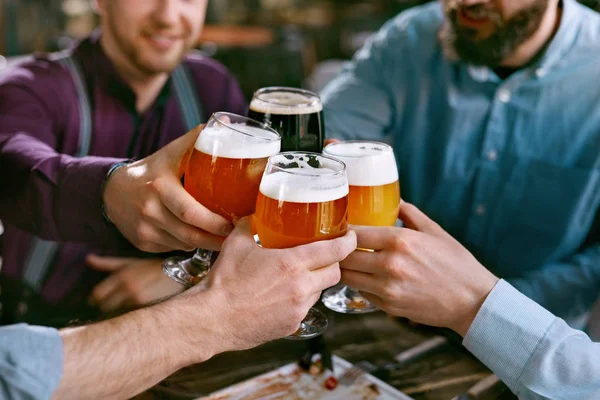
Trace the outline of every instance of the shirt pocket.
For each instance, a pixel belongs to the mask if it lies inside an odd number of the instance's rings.
[[[546,263],[562,259],[574,253],[581,245],[590,230],[599,202],[599,170],[591,168],[560,166],[537,160],[521,160],[516,162],[502,191],[492,225],[493,237],[489,238],[499,259],[503,259],[503,265],[513,265],[517,268],[537,268]]]

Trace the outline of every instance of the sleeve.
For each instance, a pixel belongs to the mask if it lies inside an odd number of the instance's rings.
[[[62,377],[63,365],[63,343],[58,331],[51,328],[29,326],[24,324],[0,327],[0,399],[49,399],[56,390]]]
[[[396,60],[401,57],[396,53],[401,51],[406,41],[399,29],[395,20],[391,20],[361,49],[357,52],[352,61],[346,64],[339,75],[324,88],[321,94],[324,108],[326,136],[345,140],[356,139],[384,140],[393,123],[395,112],[394,99],[400,93],[392,93],[391,81],[395,87],[402,87],[400,80],[403,74],[398,72],[400,65]]]
[[[54,97],[50,95],[41,95],[33,88],[35,80],[30,85],[6,83],[0,85],[0,219],[45,239],[61,241],[73,241],[82,242],[104,240],[114,228],[105,222],[101,213],[103,183],[107,172],[113,164],[122,160],[118,159],[95,157],[75,158],[55,151],[64,139],[59,133],[64,131],[67,109],[77,98],[65,90]],[[49,102],[50,97],[61,101]]]
[[[585,399],[600,398],[600,344],[592,342],[583,332],[570,328],[564,321],[556,317],[518,291],[502,279],[492,291],[482,306],[462,344],[509,386],[512,391],[522,399]]]
[[[508,280],[516,289],[559,317],[568,320],[579,317],[588,311],[598,297],[600,290],[600,244],[595,244],[561,262],[550,263],[539,269],[531,271],[519,278]]]

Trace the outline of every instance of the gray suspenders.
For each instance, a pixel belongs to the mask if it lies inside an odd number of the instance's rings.
[[[92,131],[92,115],[90,105],[81,70],[75,59],[71,55],[65,54],[57,56],[56,60],[68,69],[75,85],[77,94],[80,118],[80,131],[79,135],[78,148],[74,156],[77,157],[84,157],[89,153]],[[40,290],[46,274],[60,245],[56,242],[43,240],[34,236],[29,255],[26,261],[23,278],[26,284],[32,289],[36,291]]]
[[[83,157],[88,155],[91,143],[93,116],[82,72],[76,60],[69,54],[57,55],[55,60],[61,63],[70,73],[76,88],[80,115],[80,129],[78,147],[75,157]],[[180,108],[187,132],[206,120],[201,104],[198,99],[195,85],[186,66],[182,62],[171,75]],[[25,264],[23,280],[32,289],[39,292],[49,269],[59,247],[57,242],[43,240],[36,237],[33,240],[30,252]]]

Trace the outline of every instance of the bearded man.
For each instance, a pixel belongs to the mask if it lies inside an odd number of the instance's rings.
[[[408,10],[387,23],[366,45],[323,92],[327,131],[334,138],[381,140],[393,144],[398,164],[402,197],[425,212],[477,257],[478,261],[544,307],[580,327],[587,311],[598,296],[600,285],[600,225],[595,223],[600,197],[600,15],[572,0],[443,0]]]

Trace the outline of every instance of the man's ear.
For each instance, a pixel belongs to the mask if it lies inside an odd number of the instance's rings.
[[[98,14],[102,14],[103,11],[105,7],[105,1],[103,0],[90,0],[91,6],[94,11]]]

